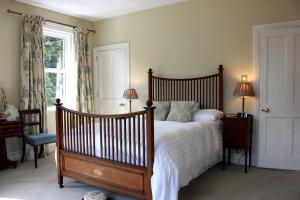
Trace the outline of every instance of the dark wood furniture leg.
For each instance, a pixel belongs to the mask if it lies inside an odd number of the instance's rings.
[[[63,188],[63,176],[58,176],[58,183],[60,188]]]
[[[232,149],[228,148],[228,165],[230,165],[231,155],[231,150]]]
[[[252,165],[252,148],[250,145],[249,152],[249,169]]]
[[[225,159],[226,155],[225,157],[226,151],[226,149],[223,145],[223,170],[225,170],[225,166],[226,162]]]
[[[25,144],[24,140],[23,138],[23,142],[22,153],[22,157],[21,162],[23,163],[25,157],[26,147],[26,142]]]
[[[45,157],[44,156],[44,145],[40,145],[40,151],[38,157],[39,158]]]
[[[245,169],[245,173],[247,173],[247,168],[248,164],[247,166],[248,162],[248,150],[246,147],[245,152],[245,167],[244,165]]]
[[[37,168],[37,164],[38,154],[38,146],[34,145],[33,148],[34,152],[34,156],[35,168]]]
[[[16,161],[12,161],[7,158],[6,144],[5,139],[6,138],[0,138],[0,169],[3,169],[9,167],[9,166],[13,166],[15,169],[17,165],[17,162]]]

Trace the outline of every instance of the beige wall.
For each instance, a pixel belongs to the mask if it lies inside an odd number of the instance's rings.
[[[135,13],[100,21],[94,24],[98,33],[94,36],[94,47],[98,46],[123,42],[130,42],[130,56],[131,78],[132,87],[136,87],[139,94],[144,102],[147,96],[146,89],[146,72],[149,66],[153,69],[156,74],[173,77],[192,77],[216,72],[218,64],[223,64],[225,68],[225,110],[227,113],[241,111],[241,103],[240,99],[232,96],[233,91],[236,81],[240,79],[240,74],[248,74],[251,81],[255,78],[252,68],[252,27],[255,25],[300,19],[300,0],[192,0],[187,2],[182,3]],[[247,107],[248,112],[251,112],[251,106],[248,100]]]
[[[12,0],[0,0],[0,87],[4,88],[6,92],[8,97],[9,103],[18,107],[20,101],[19,76],[20,50],[20,34],[22,19],[22,17],[15,15],[6,13],[6,9],[11,9],[20,12],[33,15],[39,15],[45,18],[73,25],[80,25],[85,26],[90,28],[94,25],[90,22],[54,12],[39,8],[19,3],[17,3]],[[20,146],[18,140],[14,139],[8,139],[7,144],[8,152],[13,152],[18,151]],[[55,132],[55,123],[54,112],[51,112],[48,117],[49,121],[48,126],[50,132]]]

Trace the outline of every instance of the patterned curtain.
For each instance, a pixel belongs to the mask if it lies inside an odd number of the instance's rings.
[[[92,68],[90,62],[89,54],[88,41],[88,30],[84,28],[78,26],[75,30],[75,39],[76,57],[78,72],[78,82],[77,103],[77,107],[80,112],[85,112],[92,113],[94,108],[93,103],[92,74]]]
[[[46,132],[47,126],[47,110],[44,77],[43,49],[43,33],[42,24],[44,20],[41,16],[29,16],[24,16],[22,31],[21,36],[21,54],[20,77],[21,81],[20,85],[21,89],[21,100],[20,109],[41,109],[42,113],[42,122],[44,131]],[[26,159],[33,159],[33,153],[32,148],[29,144],[26,148],[27,150],[26,155]],[[33,129],[28,132],[34,131]]]

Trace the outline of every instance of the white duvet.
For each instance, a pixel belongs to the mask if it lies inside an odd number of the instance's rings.
[[[179,188],[186,186],[190,181],[198,176],[205,171],[211,166],[219,161],[221,157],[222,139],[220,128],[220,121],[204,121],[184,123],[165,121],[155,121],[155,149],[153,175],[151,180],[153,197],[154,200],[177,200]]]

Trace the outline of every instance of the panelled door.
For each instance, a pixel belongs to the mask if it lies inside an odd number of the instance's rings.
[[[94,48],[94,73],[95,95],[95,104],[96,112],[100,114],[116,114],[125,113],[127,109],[127,101],[121,97],[125,89],[129,88],[129,47],[128,43],[121,43],[123,44],[118,44],[99,47]]]
[[[300,170],[300,27],[284,27],[280,28],[261,30],[259,38],[259,74],[260,78],[259,95],[259,154],[258,163],[259,167],[285,169]]]

